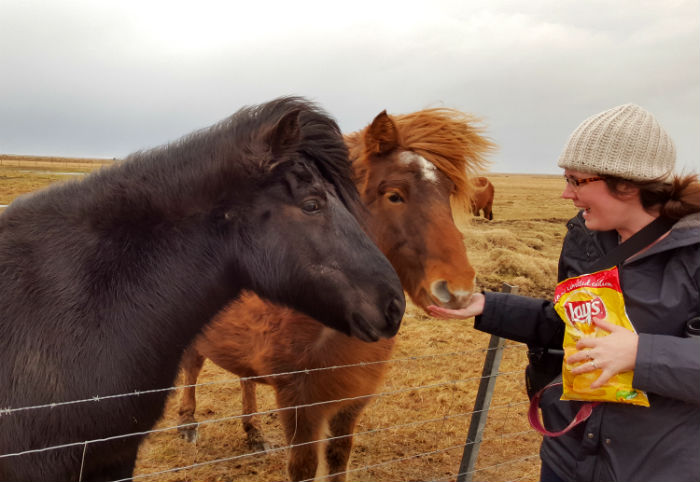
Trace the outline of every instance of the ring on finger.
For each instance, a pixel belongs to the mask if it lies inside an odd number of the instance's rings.
[[[598,369],[599,368],[595,360],[591,359],[590,363],[591,365],[594,369]]]

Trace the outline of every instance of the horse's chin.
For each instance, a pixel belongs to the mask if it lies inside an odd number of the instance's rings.
[[[430,295],[424,288],[420,288],[417,294],[410,296],[414,304],[421,308],[424,312],[428,313],[427,306],[435,305],[443,307],[444,305],[441,301]]]
[[[348,334],[366,342],[375,342],[382,338],[391,338],[397,334],[405,309],[405,301],[403,296],[400,298],[394,298],[385,306],[383,311],[378,311],[375,304],[366,300],[360,300],[355,302],[353,311],[346,319],[347,323],[346,326],[349,330]]]
[[[382,336],[372,325],[362,318],[356,315],[353,315],[353,322],[350,328],[350,335],[355,337],[365,342],[374,342],[379,340]]]

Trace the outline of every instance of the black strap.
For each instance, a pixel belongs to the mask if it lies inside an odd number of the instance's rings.
[[[600,258],[592,265],[591,270],[593,272],[614,266],[619,264],[645,247],[649,245],[665,233],[670,230],[675,222],[674,220],[660,216],[636,233],[626,241],[620,244]]]

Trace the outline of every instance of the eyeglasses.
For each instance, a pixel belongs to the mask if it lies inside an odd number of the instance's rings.
[[[576,192],[581,185],[597,181],[605,180],[605,178],[599,176],[587,178],[583,178],[579,179],[569,176],[564,176],[566,183]]]

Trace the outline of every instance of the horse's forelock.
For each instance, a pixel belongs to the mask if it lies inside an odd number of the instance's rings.
[[[302,112],[299,119],[301,124],[299,149],[307,158],[312,160],[322,176],[335,187],[337,193],[343,203],[355,216],[359,216],[364,211],[358,192],[352,177],[352,168],[349,158],[348,150],[340,130],[336,122],[318,107],[312,105],[310,110]]]
[[[351,171],[346,149],[338,125],[322,109],[304,98],[291,96],[276,99],[266,103],[242,107],[232,115],[211,126],[197,130],[167,144],[131,154],[127,160],[148,163],[156,174],[171,179],[174,186],[195,186],[198,181],[205,182],[209,188],[202,193],[205,198],[216,197],[230,188],[230,181],[239,178],[243,171],[250,184],[264,182],[277,165],[284,164],[298,152],[315,165],[316,170],[334,186],[345,204],[355,212],[360,202],[351,178]],[[298,112],[299,138],[296,144],[290,139],[290,129],[278,126],[280,122],[293,112]],[[279,134],[287,137],[282,144],[274,147],[288,150],[291,156],[276,156],[271,153],[270,137]],[[210,176],[201,176],[205,172],[211,172]],[[175,163],[180,169],[172,169]],[[179,181],[172,179],[179,176]]]
[[[415,152],[433,164],[453,182],[455,189],[453,196],[453,204],[467,211],[474,190],[470,179],[477,173],[486,169],[490,163],[484,156],[494,150],[496,145],[484,135],[484,129],[479,118],[451,108],[430,108],[407,114],[391,115],[398,130],[400,148]],[[360,131],[346,135],[345,139],[355,166],[355,175],[361,180],[368,167],[363,156],[362,137],[369,126]]]
[[[484,128],[479,118],[454,109],[444,108],[431,108],[407,114],[393,116],[401,136],[404,148],[420,154],[448,176],[455,186],[454,199],[460,204],[468,207],[473,191],[471,178],[477,173],[486,169],[490,163],[484,156],[495,149],[495,144],[484,135]]]

